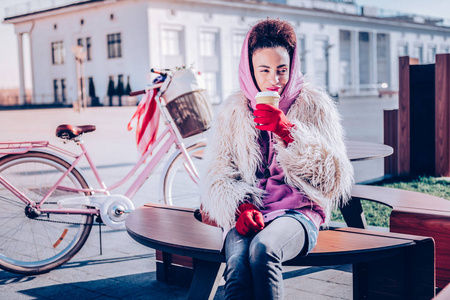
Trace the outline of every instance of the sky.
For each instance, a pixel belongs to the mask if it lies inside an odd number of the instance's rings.
[[[0,89],[5,88],[13,88],[18,87],[19,81],[17,39],[14,33],[14,25],[0,23]],[[421,0],[356,0],[355,2],[360,5],[374,6],[388,10],[405,12],[428,16],[432,16],[446,18],[450,18],[450,0],[429,0],[425,1]],[[19,3],[28,2],[21,0],[0,0],[0,20],[3,20],[5,8],[13,6]],[[30,86],[28,82],[27,87]]]

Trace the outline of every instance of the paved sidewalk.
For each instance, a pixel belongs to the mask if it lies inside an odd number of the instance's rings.
[[[187,288],[168,285],[156,281],[154,250],[142,246],[131,239],[125,231],[112,231],[102,226],[103,255],[99,255],[99,238],[98,227],[94,227],[84,248],[67,264],[49,273],[36,276],[23,276],[0,271],[0,299],[184,299],[188,292]],[[136,107],[106,107],[104,108],[91,108],[80,114],[70,109],[57,109],[14,111],[0,111],[0,140],[49,140],[54,144],[76,152],[76,147],[71,144],[63,145],[54,135],[56,126],[63,123],[80,125],[97,124],[97,131],[85,135],[84,140],[91,153],[92,158],[100,167],[100,171],[107,184],[111,184],[123,177],[137,159],[137,153],[134,141],[134,132],[126,132],[126,126]],[[352,299],[352,285],[351,266],[345,265],[326,268],[320,267],[285,267],[284,271],[286,299]],[[395,99],[383,98],[376,98],[369,100],[341,100],[338,106],[343,116],[343,124],[349,139],[377,142],[382,142],[382,109],[395,107],[396,103]],[[158,202],[158,193],[160,166],[143,187],[133,200],[136,207],[148,202]],[[382,159],[354,164],[357,180],[362,181],[382,176],[383,166]],[[223,291],[221,286],[215,299],[223,299]],[[129,185],[117,189],[118,194],[124,192]],[[93,181],[92,173],[85,173],[88,180]],[[82,166],[84,171],[87,164],[83,162]]]

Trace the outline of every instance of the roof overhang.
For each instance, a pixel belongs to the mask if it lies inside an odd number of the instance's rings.
[[[300,17],[314,17],[342,22],[354,22],[364,24],[372,24],[381,26],[398,27],[413,30],[421,30],[445,33],[450,33],[450,27],[427,24],[414,23],[403,20],[396,20],[384,18],[349,14],[313,8],[308,8],[276,4],[262,1],[250,0],[243,1],[239,0],[165,0],[162,3],[161,0],[145,0],[148,2],[157,2],[160,4],[166,5],[171,3],[176,4],[193,4],[205,6],[210,6],[232,8],[236,8],[247,11],[290,14],[297,15]],[[3,23],[13,24],[33,20],[39,18],[51,16],[56,14],[89,8],[89,7],[125,1],[126,0],[88,0],[54,8],[5,18]]]

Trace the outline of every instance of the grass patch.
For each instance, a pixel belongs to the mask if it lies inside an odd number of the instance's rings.
[[[419,177],[407,177],[387,179],[373,184],[372,185],[401,189],[429,194],[449,200],[450,200],[450,179],[439,177],[417,176]],[[389,227],[389,216],[391,212],[391,208],[387,206],[373,202],[362,200],[361,203],[366,216],[367,225],[374,226]],[[344,222],[343,218],[339,210],[332,213],[332,220],[335,221]]]

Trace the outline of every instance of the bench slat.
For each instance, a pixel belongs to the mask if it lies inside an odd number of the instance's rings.
[[[366,199],[385,204],[393,208],[410,208],[450,212],[450,201],[436,196],[410,191],[392,188],[381,187],[379,186],[355,185],[352,190],[352,198]]]
[[[346,254],[346,253],[350,254],[360,252],[365,252],[373,250],[375,251],[393,248],[406,245],[410,245],[414,243],[412,239],[395,238],[367,234],[368,235],[355,234],[351,232],[332,230],[328,230],[324,231],[320,231],[318,239],[320,241],[310,254],[322,254],[326,253],[330,255]]]
[[[348,227],[344,227],[342,228],[338,228],[334,230],[336,231],[349,232],[358,233],[364,235],[374,235],[378,236],[387,237],[388,236],[393,238],[400,239],[411,240],[415,242],[420,241],[431,239],[431,238],[427,236],[423,236],[407,234],[388,232],[390,233],[383,231],[375,231],[373,230],[369,231],[365,229],[356,228]]]

